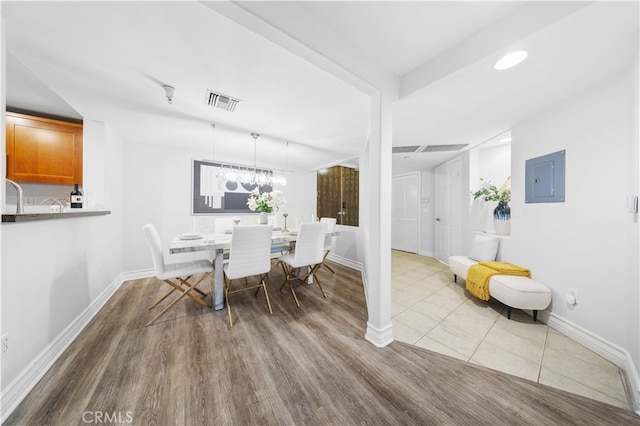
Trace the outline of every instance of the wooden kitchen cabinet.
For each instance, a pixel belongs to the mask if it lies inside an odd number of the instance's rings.
[[[83,164],[83,128],[82,124],[73,123],[10,112],[6,112],[6,132],[7,178],[19,182],[63,184],[82,184]]]

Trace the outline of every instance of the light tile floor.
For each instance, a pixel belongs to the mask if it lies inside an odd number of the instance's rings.
[[[392,320],[395,339],[453,357],[624,408],[629,409],[621,372],[617,366],[540,322],[534,322],[531,316],[514,309],[510,321],[506,316],[506,307],[493,299],[486,303],[470,295],[464,288],[464,280],[458,278],[458,283],[454,283],[452,274],[447,266],[432,258],[393,250],[392,255]]]

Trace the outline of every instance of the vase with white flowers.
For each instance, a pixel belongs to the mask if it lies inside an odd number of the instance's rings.
[[[260,212],[260,224],[268,224],[268,214],[278,210],[282,206],[286,204],[286,202],[281,191],[276,190],[269,192],[260,193],[259,189],[257,186],[250,194],[248,198],[247,204],[250,210]]]
[[[489,181],[486,181],[482,178],[480,178],[481,186],[477,191],[473,193],[474,199],[482,198],[486,202],[498,202],[498,203],[493,212],[493,216],[496,233],[506,235],[510,234],[510,219],[511,219],[509,202],[511,198],[511,178],[510,175],[499,189]]]

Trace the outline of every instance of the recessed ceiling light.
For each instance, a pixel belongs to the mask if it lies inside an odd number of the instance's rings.
[[[523,61],[527,57],[528,53],[525,51],[516,51],[509,53],[501,58],[501,59],[497,61],[494,67],[497,70],[503,70],[508,69],[517,65]]]
[[[503,143],[511,142],[512,138],[511,140],[511,137],[507,137],[502,139],[499,141]]]

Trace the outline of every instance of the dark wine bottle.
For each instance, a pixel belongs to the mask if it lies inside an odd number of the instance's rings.
[[[74,188],[70,195],[70,200],[71,208],[82,208],[83,200],[83,196],[82,192],[79,188],[79,187],[78,183],[74,184]]]

